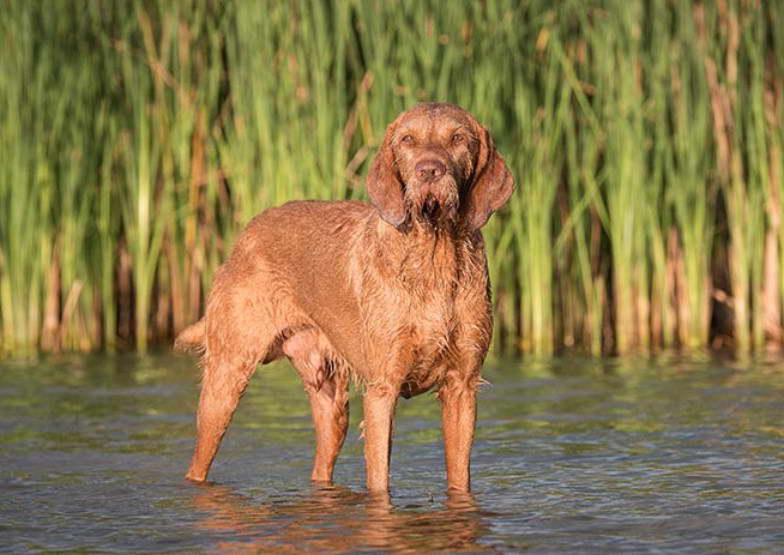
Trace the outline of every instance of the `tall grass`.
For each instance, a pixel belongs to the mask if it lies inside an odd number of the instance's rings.
[[[498,323],[493,346],[496,352],[549,354],[564,349],[581,349],[594,354],[729,346],[741,353],[782,345],[784,228],[781,224],[784,69],[784,3],[752,0],[648,0],[435,2],[374,0],[267,2],[164,0],[37,2],[5,0],[0,15],[0,280],[0,352],[13,355],[43,351],[129,348],[148,349],[199,317],[214,272],[244,224],[258,211],[294,198],[364,198],[363,179],[388,123],[399,111],[421,100],[461,103],[489,126],[519,185],[509,204],[485,229]]]

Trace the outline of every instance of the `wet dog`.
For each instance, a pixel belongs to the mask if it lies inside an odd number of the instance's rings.
[[[187,478],[203,482],[242,394],[256,366],[286,356],[300,375],[310,401],[316,433],[316,452],[311,479],[330,483],[334,465],[348,428],[348,382],[353,379],[363,389],[366,483],[370,491],[387,491],[394,412],[398,399],[435,389],[441,405],[448,489],[467,492],[470,487],[470,455],[476,419],[476,392],[493,328],[486,257],[480,228],[511,196],[515,183],[487,130],[462,108],[446,104],[421,104],[401,114],[389,127],[365,183],[372,203],[301,201],[270,209],[251,220],[225,264],[217,271],[204,318],[181,333],[176,344],[203,349],[203,381],[197,416],[197,443]]]

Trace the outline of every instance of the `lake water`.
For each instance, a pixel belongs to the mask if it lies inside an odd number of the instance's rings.
[[[446,497],[438,402],[429,394],[399,404],[392,458],[391,499],[369,498],[364,492],[360,399],[353,395],[350,432],[336,469],[334,488],[317,488],[309,482],[313,440],[307,401],[294,372],[284,363],[262,367],[251,382],[212,469],[210,485],[193,485],[183,480],[192,447],[198,375],[191,359],[164,354],[151,356],[66,357],[30,363],[0,362],[0,551],[13,553],[68,550],[112,552],[396,551],[501,552],[784,552],[784,364],[778,362],[739,363],[664,357],[654,360],[565,359],[489,362],[484,375],[492,383],[481,390],[477,435],[472,458],[473,496]]]

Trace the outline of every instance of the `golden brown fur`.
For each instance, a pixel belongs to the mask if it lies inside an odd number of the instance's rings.
[[[493,328],[485,253],[480,229],[494,211],[503,206],[513,190],[513,180],[485,129],[468,113],[450,104],[421,104],[402,114],[389,127],[366,182],[372,203],[298,201],[265,211],[250,222],[224,265],[217,271],[204,319],[180,333],[176,345],[202,348],[204,375],[197,419],[199,438],[187,478],[204,481],[222,437],[255,366],[286,356],[300,375],[311,402],[317,442],[312,479],[330,482],[335,460],[345,438],[348,419],[347,387],[351,377],[363,385],[367,483],[369,490],[387,490],[393,415],[398,396],[408,397],[436,388],[441,402],[449,489],[469,490],[469,458],[475,421],[476,389]]]

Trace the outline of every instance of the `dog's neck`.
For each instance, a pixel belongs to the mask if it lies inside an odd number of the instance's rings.
[[[437,228],[429,224],[413,220],[405,231],[400,231],[379,218],[376,228],[376,232],[382,240],[377,243],[386,246],[378,254],[381,263],[385,265],[389,272],[403,282],[419,289],[443,289],[457,280],[460,254],[459,235],[454,229],[446,227]]]

